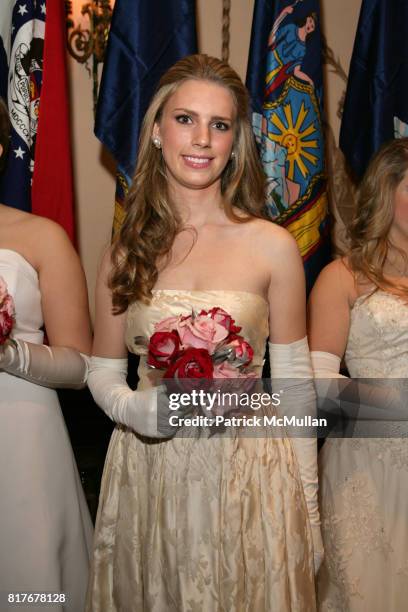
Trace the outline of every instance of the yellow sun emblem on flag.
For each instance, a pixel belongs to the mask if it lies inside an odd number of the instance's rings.
[[[317,132],[313,122],[303,129],[302,128],[308,112],[303,101],[296,118],[293,117],[292,108],[289,103],[283,106],[283,109],[287,125],[285,125],[279,116],[274,111],[268,120],[279,130],[279,134],[268,132],[269,138],[287,149],[287,160],[289,164],[287,177],[292,180],[295,178],[295,163],[305,179],[310,172],[304,162],[304,158],[316,166],[319,158],[315,155],[311,153],[308,149],[317,149],[319,145],[317,140],[306,139]]]

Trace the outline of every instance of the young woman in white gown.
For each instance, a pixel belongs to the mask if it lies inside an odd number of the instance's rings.
[[[317,497],[316,440],[303,440],[296,447],[297,461],[290,440],[283,438],[186,438],[160,439],[157,429],[157,372],[147,368],[145,345],[160,320],[170,316],[220,306],[233,317],[254,350],[253,364],[261,377],[266,342],[269,336],[272,371],[277,377],[312,376],[305,334],[305,296],[303,268],[297,245],[287,231],[262,218],[264,178],[250,127],[248,94],[236,73],[219,59],[198,55],[182,59],[164,75],[144,119],[134,182],[127,201],[127,215],[118,239],[104,260],[98,282],[95,338],[89,385],[97,403],[118,423],[108,450],[101,489],[87,610],[95,612],[175,612],[228,610],[232,612],[315,611],[313,552],[318,565],[321,553]],[[126,383],[127,349],[141,355],[138,391],[131,391]],[[314,403],[313,383],[307,386],[302,401]]]
[[[0,606],[2,612],[19,609],[26,610],[80,612],[84,608],[92,530],[92,525],[56,392],[53,387],[83,387],[86,381],[87,363],[83,354],[90,353],[91,339],[85,279],[77,255],[63,230],[51,221],[10,208],[0,204],[0,274],[15,302],[15,323],[12,332],[13,343],[8,342],[0,347]],[[20,593],[45,593],[51,600],[24,605],[17,599]],[[6,123],[6,110],[0,99],[1,126],[0,153],[7,142]],[[44,328],[50,345],[43,345]]]
[[[350,229],[350,248],[348,256],[332,263],[323,270],[312,292],[310,300],[310,338],[315,376],[337,378],[343,356],[351,378],[375,378],[374,384],[384,386],[372,393],[364,409],[365,415],[374,415],[396,407],[408,417],[407,395],[408,359],[408,138],[392,142],[380,150],[371,163],[361,184],[356,213]],[[318,581],[320,610],[342,612],[400,612],[407,608],[408,595],[408,439],[394,436],[408,436],[408,423],[392,421],[359,424],[352,439],[327,439],[319,456],[322,523],[325,557]],[[363,405],[369,389],[357,380],[349,389],[358,393]],[[367,436],[372,427],[381,438],[358,438],[358,427],[363,427]]]

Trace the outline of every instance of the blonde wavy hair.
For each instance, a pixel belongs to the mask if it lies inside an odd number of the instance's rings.
[[[236,72],[227,64],[216,58],[201,54],[184,57],[170,68],[161,79],[156,93],[145,115],[141,130],[137,165],[131,187],[125,203],[126,214],[124,222],[113,243],[112,252],[113,269],[108,283],[112,291],[113,313],[123,313],[131,303],[139,300],[149,303],[158,275],[157,261],[168,258],[175,238],[182,228],[182,222],[169,196],[167,185],[166,169],[161,152],[152,144],[152,135],[155,122],[159,122],[166,103],[184,81],[194,79],[208,81],[227,88],[235,104],[236,114],[234,125],[233,155],[227,164],[221,176],[221,188],[225,212],[228,218],[238,223],[246,222],[255,217],[266,218],[264,210],[265,177],[256,147],[250,122],[250,108],[248,92]],[[239,215],[234,209],[239,209]]]
[[[392,249],[401,255],[404,262],[407,263],[407,254],[395,245],[390,238],[390,232],[394,218],[394,203],[396,190],[408,169],[408,138],[401,138],[392,141],[384,145],[370,162],[360,186],[358,194],[356,212],[349,228],[350,248],[348,259],[348,265],[358,278],[367,279],[373,283],[375,287],[374,291],[379,289],[408,296],[408,288],[398,283],[393,282],[386,278],[383,270]]]

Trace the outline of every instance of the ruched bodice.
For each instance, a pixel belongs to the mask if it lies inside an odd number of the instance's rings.
[[[379,290],[372,294],[360,296],[356,301],[351,312],[350,327],[345,357],[346,365],[352,378],[408,378],[408,304],[401,297]]]
[[[153,290],[153,297],[149,305],[138,302],[131,305],[128,310],[126,334],[126,341],[129,351],[142,356],[138,372],[140,389],[153,385],[161,374],[147,366],[145,358],[147,351],[146,347],[149,340],[154,331],[154,324],[168,317],[173,316],[191,314],[192,307],[197,314],[202,309],[208,310],[214,307],[220,307],[230,314],[237,324],[242,327],[240,334],[250,343],[254,351],[252,365],[261,376],[265,351],[266,341],[269,332],[268,321],[269,306],[265,299],[258,294],[241,291],[232,291],[210,290],[205,291],[173,290]]]
[[[41,329],[43,322],[43,318],[41,306],[41,297],[37,272],[27,260],[17,252],[9,249],[0,249],[0,274],[7,283],[9,293],[13,296],[15,304],[16,316],[16,320],[12,335],[15,338],[21,339],[35,343],[43,343],[43,333]]]

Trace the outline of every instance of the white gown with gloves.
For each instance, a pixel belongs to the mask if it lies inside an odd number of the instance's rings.
[[[16,321],[12,336],[18,341],[18,354],[9,349],[3,354],[0,369],[0,583],[1,611],[34,609],[39,612],[79,612],[83,610],[88,574],[88,567],[92,536],[92,524],[80,481],[68,435],[55,390],[44,385],[75,387],[85,383],[86,366],[78,352],[68,349],[51,349],[43,346],[41,298],[37,274],[33,267],[17,252],[0,248],[0,272],[15,302]],[[35,608],[8,603],[6,593],[54,593],[54,603],[36,604]]]

